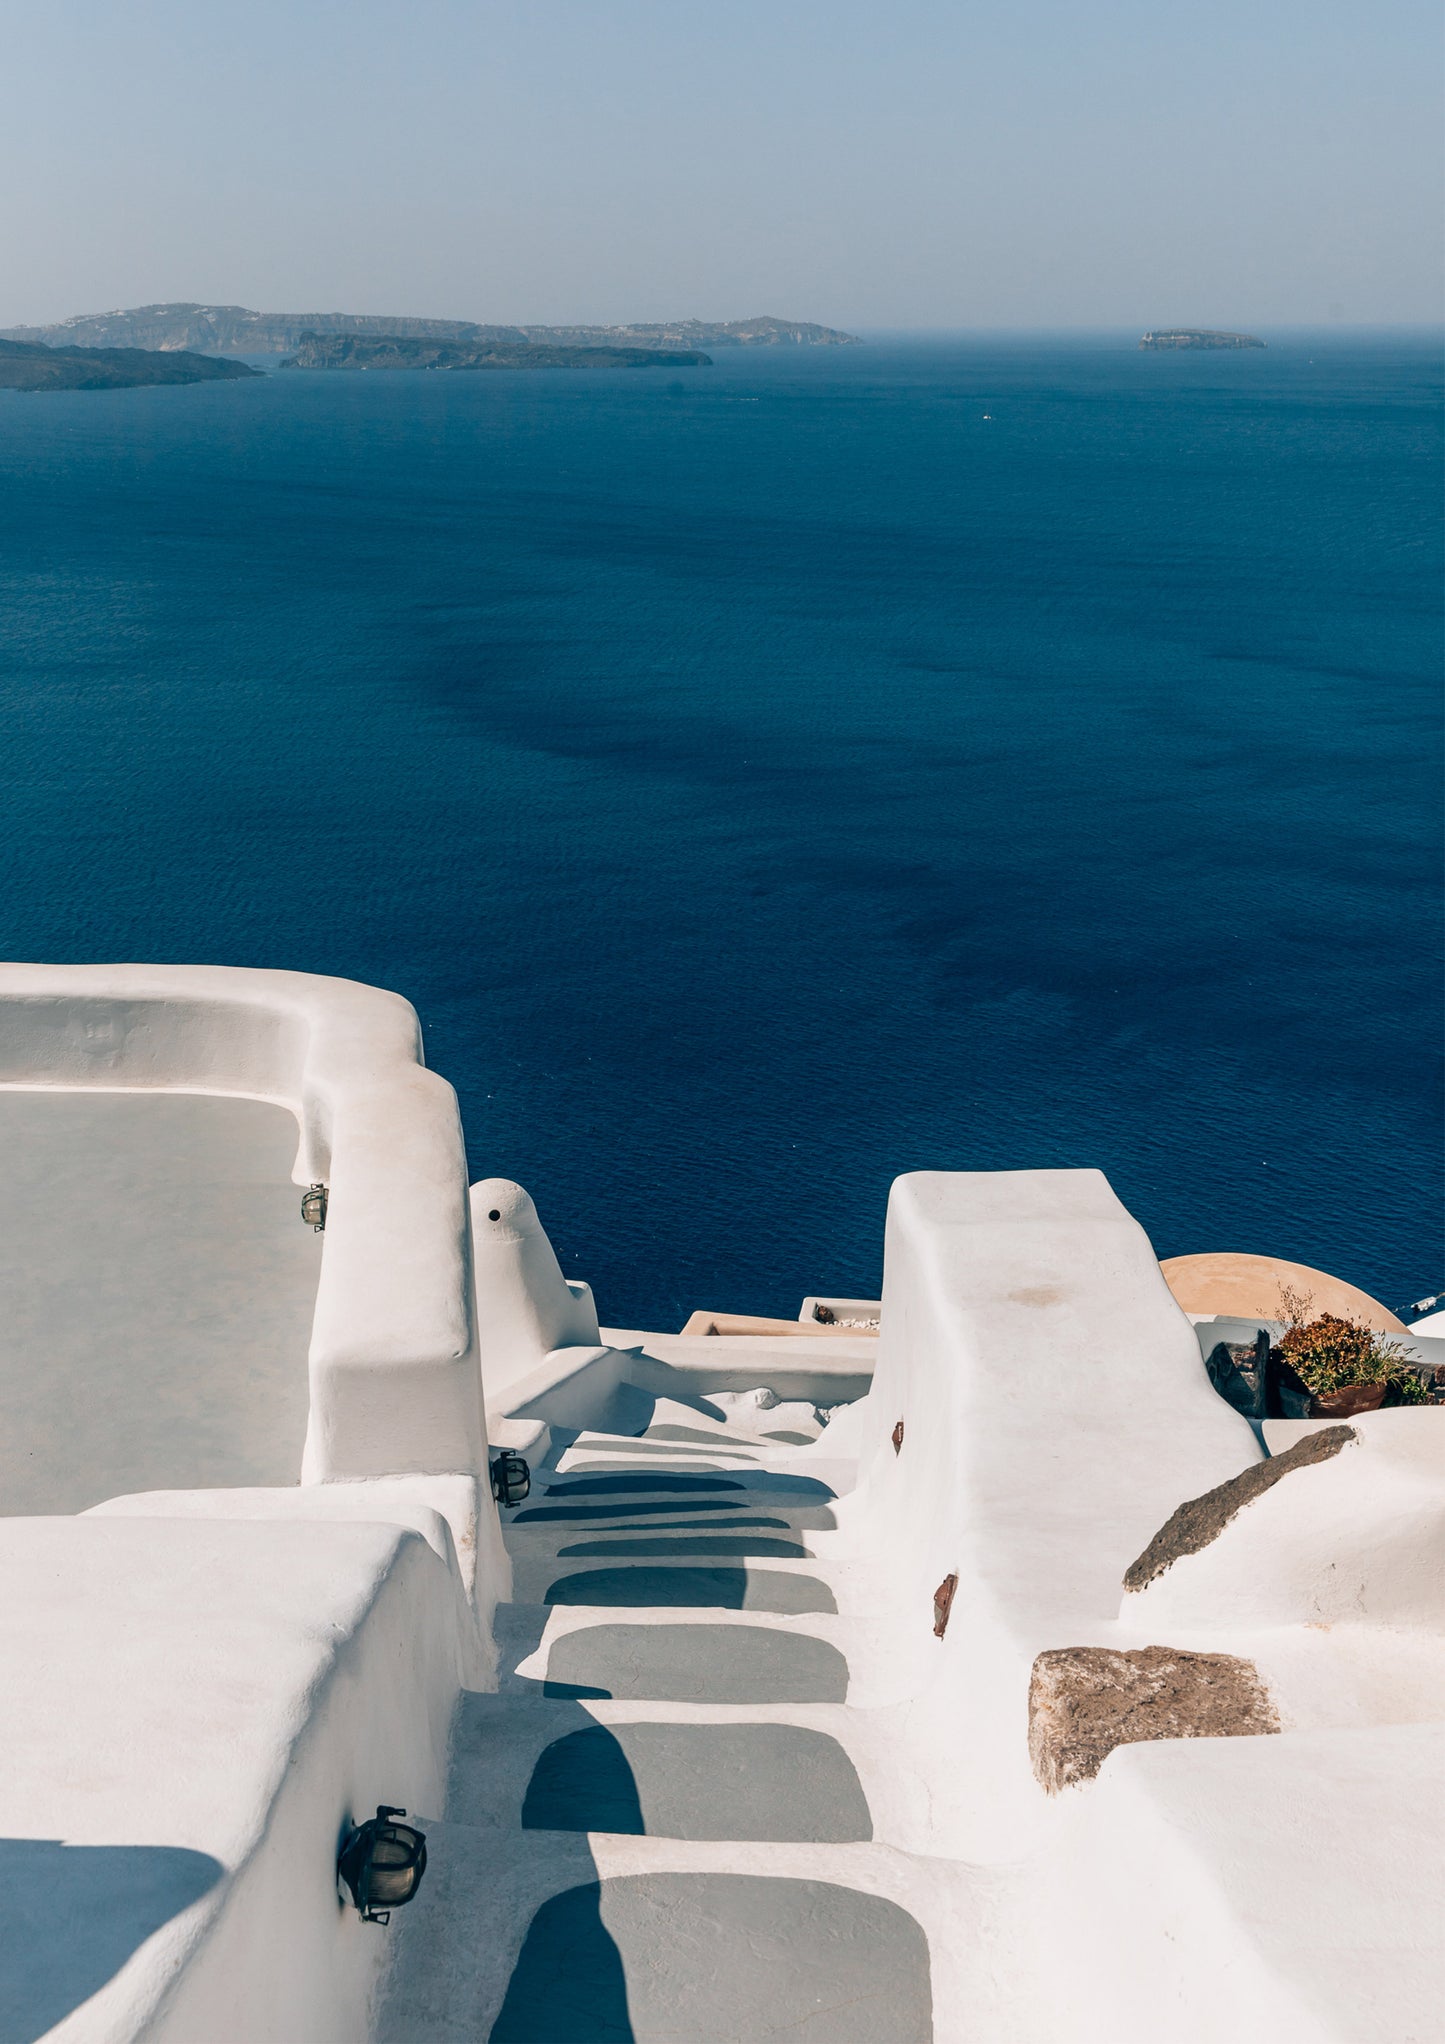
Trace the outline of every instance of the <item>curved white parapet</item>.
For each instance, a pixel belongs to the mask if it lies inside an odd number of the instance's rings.
[[[424,1067],[417,1015],[400,996],[344,980],[297,973],[205,966],[0,964],[0,1086],[235,1094],[274,1101],[292,1109],[301,1127],[295,1181],[327,1183],[330,1201],[309,1355],[310,1409],[301,1480],[362,1479],[396,1473],[457,1471],[478,1475],[485,1468],[485,1428],[475,1336],[465,1158],[453,1088]]]
[[[477,1183],[470,1191],[479,1353],[489,1403],[497,1410],[512,1410],[509,1392],[556,1350],[595,1348],[600,1343],[597,1315],[589,1287],[567,1281],[529,1193],[510,1179],[492,1178]]]

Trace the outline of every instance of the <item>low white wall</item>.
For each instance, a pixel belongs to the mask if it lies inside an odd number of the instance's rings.
[[[1070,2044],[1114,2044],[1122,2038],[1185,2044],[1420,2044],[1439,2036],[1445,1957],[1439,1900],[1445,1885],[1445,1845],[1434,1813],[1445,1805],[1445,1772],[1437,1723],[1128,1745],[1112,1753],[1088,1795],[1072,1800],[1060,1833],[1061,1852],[1036,1893],[1037,1977],[1055,1991],[1056,2015],[1048,2034]]]
[[[0,1085],[233,1093],[288,1105],[301,1126],[296,1183],[328,1182],[330,1203],[310,1352],[310,1419],[302,1472],[304,1480],[357,1479],[411,1471],[484,1471],[486,1436],[476,1347],[464,1149],[455,1095],[448,1083],[424,1068],[416,1013],[401,997],[352,982],[303,974],[201,966],[0,964]]]
[[[0,1667],[0,1742],[13,1757],[0,1862],[6,1940],[0,1952],[0,2033],[70,2044],[220,2044],[354,2044],[369,2034],[368,2008],[389,1948],[389,1931],[364,1924],[336,1898],[335,1861],[343,1830],[386,1801],[428,1818],[442,1809],[454,1702],[475,1661],[474,1625],[457,1573],[417,1533],[385,1524],[254,1523],[102,1516],[0,1520],[0,1599],[6,1614],[7,1653]]]
[[[844,1543],[887,1564],[911,1627],[898,1671],[919,1687],[900,1733],[914,1745],[928,1790],[904,1819],[903,1844],[973,1858],[1014,1858],[1031,1849],[1049,1806],[1030,1773],[1026,1694],[1036,1653],[1109,1638],[1116,1623],[1124,1571],[1180,1502],[1209,1490],[1261,1457],[1252,1429],[1211,1388],[1191,1325],[1170,1296],[1147,1238],[1097,1170],[908,1175],[894,1183],[888,1208],[882,1324],[872,1394],[865,1403],[859,1489],[838,1508]],[[931,1635],[932,1593],[953,1572],[959,1582],[944,1640]],[[901,1453],[889,1438],[898,1420],[905,1424]]]
[[[627,1402],[620,1396],[635,1358],[625,1352],[601,1345],[561,1348],[546,1356],[541,1363],[511,1384],[503,1395],[502,1411],[509,1420],[535,1421],[571,1430],[630,1431],[633,1424],[646,1425],[652,1401],[643,1399],[635,1417],[619,1407]]]
[[[459,1581],[477,1621],[480,1661],[472,1687],[491,1687],[495,1656],[490,1630],[495,1603],[510,1596],[511,1560],[504,1552],[499,1568],[488,1553],[479,1572],[479,1539],[488,1521],[495,1525],[497,1515],[486,1479],[451,1473],[437,1476],[410,1475],[286,1488],[243,1487],[185,1491],[153,1491],[116,1496],[90,1508],[85,1516],[191,1520],[198,1519],[279,1522],[379,1523],[407,1527],[419,1533]]]
[[[830,1406],[863,1398],[871,1384],[877,1344],[874,1337],[820,1331],[816,1338],[801,1332],[785,1339],[762,1336],[696,1336],[655,1334],[640,1330],[602,1327],[601,1339],[619,1349],[642,1351],[630,1372],[633,1382],[660,1395],[703,1394],[713,1391],[747,1391],[766,1383],[785,1401],[800,1400]]]
[[[458,1692],[472,1670],[462,1599],[438,1579],[443,1569],[418,1535],[388,1529],[396,1553],[364,1618],[339,1647],[292,1751],[262,1837],[234,1877],[213,1924],[145,2035],[146,2044],[196,2044],[202,2039],[305,2040],[305,2044],[354,2044],[370,2035],[372,2001],[389,1958],[389,1929],[364,1923],[336,1894],[335,1853],[345,1822],[369,1819],[381,1802],[398,1805],[423,1826],[444,1809],[450,1734]],[[439,1899],[424,1884],[412,1907],[424,1910]]]
[[[1119,1614],[1126,1625],[1162,1638],[1179,1638],[1187,1627],[1327,1626],[1348,1623],[1445,1631],[1445,1411],[1437,1407],[1402,1407],[1366,1413],[1346,1423],[1355,1435],[1332,1459],[1291,1470],[1269,1489],[1243,1505],[1208,1545],[1175,1560],[1141,1590],[1123,1593]],[[1321,1431],[1329,1421],[1266,1422],[1266,1440]]]

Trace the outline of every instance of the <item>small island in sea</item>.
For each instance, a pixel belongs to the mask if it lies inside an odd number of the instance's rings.
[[[1263,349],[1267,344],[1253,335],[1223,331],[1188,329],[1166,329],[1147,332],[1141,337],[1139,348],[1149,350],[1184,349]]]
[[[165,384],[172,385],[253,377],[261,373],[244,364],[183,351],[161,352],[138,348],[86,348],[33,345],[0,339],[0,388],[30,391],[98,390]]]
[[[332,370],[431,370],[454,371],[479,370],[694,367],[711,366],[712,357],[698,350],[596,345],[573,346],[501,340],[453,341],[401,335],[375,336],[318,333],[305,335],[296,351],[280,364],[285,369]]]

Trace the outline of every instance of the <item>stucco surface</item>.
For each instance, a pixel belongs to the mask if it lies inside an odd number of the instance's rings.
[[[282,1104],[297,1117],[299,1140],[291,1169],[295,1183],[325,1182],[331,1197],[308,1352],[309,1400],[302,1480],[362,1479],[408,1472],[481,1471],[486,1439],[476,1335],[465,1161],[456,1097],[448,1084],[424,1067],[417,1016],[405,999],[359,983],[292,972],[205,966],[91,965],[0,964],[0,1086],[67,1092],[228,1095]]]
[[[335,1899],[334,1856],[341,1826],[383,1799],[426,1810],[441,1801],[454,1696],[467,1671],[469,1613],[458,1581],[418,1534],[385,1525],[256,1524],[87,1517],[0,1520],[0,1598],[7,1650],[0,1658],[0,1744],[10,1758],[0,1856],[0,2036],[19,2044],[45,2034],[59,2044],[116,2044],[143,2035],[155,2044],[209,2044],[222,2038],[352,2044],[363,2029],[385,1948]]]
[[[1069,1815],[1059,1856],[1038,1888],[1038,1905],[1050,1919],[1057,2034],[1093,2044],[1123,2037],[1182,2044],[1436,2044],[1445,1972],[1445,1835],[1437,1819],[1445,1788],[1438,1725],[1296,1730],[1266,1738],[1209,1739],[1121,1746]]]
[[[549,1357],[550,1389],[599,1428],[630,1411],[634,1430],[545,1429],[532,1499],[505,1519],[517,1600],[498,1612],[499,1690],[465,1699],[453,1753],[447,1823],[434,1834],[434,1907],[402,1924],[380,2026],[384,2044],[774,2037],[938,2039],[938,2044],[1093,2044],[1167,2035],[1171,2044],[1363,2043],[1364,1981],[1388,1975],[1389,2035],[1425,2044],[1438,1975],[1431,1930],[1440,1884],[1408,1777],[1414,1746],[1374,1737],[1439,1720],[1439,1415],[1389,1412],[1333,1459],[1314,1444],[1273,1472],[1253,1431],[1211,1389],[1196,1338],[1140,1232],[1096,1173],[926,1174],[894,1188],[877,1371],[870,1394],[817,1427],[736,1382],[737,1355],[718,1349],[718,1383],[672,1339],[618,1340],[605,1367]],[[1090,1671],[1087,1766],[1064,1754],[1044,1790],[1029,1768],[1029,1679],[1036,1664]],[[1140,1592],[1123,1592],[1124,1573],[1180,1508],[1225,1486],[1231,1509]],[[933,1590],[951,1572],[960,1580],[946,1637],[933,1633]],[[1381,1892],[1356,1909],[1350,1864],[1370,1867]],[[1223,1678],[1240,1670],[1257,1707],[1239,1712]],[[794,1342],[774,1390],[801,1398]],[[1335,2011],[1318,1978],[1351,1972]],[[1333,1840],[1330,1868],[1310,1864],[1315,1835]],[[1267,1899],[1291,1885],[1283,1932]]]
[[[1200,1498],[1183,1502],[1124,1574],[1124,1590],[1138,1592],[1165,1572],[1177,1560],[1204,1550],[1248,1504],[1301,1467],[1310,1467],[1339,1453],[1358,1438],[1347,1425],[1317,1428],[1285,1451],[1273,1450],[1266,1461],[1251,1463],[1239,1474]]]
[[[464,1475],[446,1474],[432,1477],[415,1475],[346,1483],[314,1484],[263,1489],[223,1488],[188,1491],[152,1491],[111,1498],[91,1508],[88,1516],[189,1520],[206,1519],[292,1524],[310,1521],[383,1524],[409,1527],[421,1535],[439,1558],[456,1575],[468,1597],[477,1600],[479,1617],[485,1620],[498,1585],[478,1582],[478,1536],[481,1523],[496,1516],[478,1481]]]
[[[147,1491],[130,1475],[84,1518],[0,1520],[1,1739],[23,1759],[0,1876],[14,1946],[0,1961],[0,2044],[48,2022],[60,2044],[270,2044],[710,2044],[769,2035],[803,2044],[1095,2044],[1145,2036],[1202,2044],[1431,2036],[1439,1973],[1438,1745],[1444,1624],[1445,1441],[1436,1411],[1369,1414],[1346,1451],[1323,1460],[1315,1437],[1272,1472],[1251,1429],[1219,1399],[1143,1235],[1096,1172],[914,1175],[893,1189],[881,1338],[599,1337],[581,1289],[563,1284],[521,1188],[481,1187],[498,1232],[476,1277],[449,1091],[421,1070],[409,1009],[343,984],[173,969],[192,991],[169,1008],[164,968],[130,1005],[45,996],[18,1038],[0,1015],[0,1071],[38,1043],[53,1065],[43,1107],[75,1097],[186,1116],[181,1080],[275,1097],[199,1104],[303,1128],[301,1158],[282,1165],[288,1229],[313,1257],[290,1180],[315,1157],[336,1173],[310,1356],[310,1436],[301,1474],[209,1489],[189,1471]],[[346,1823],[382,1801],[404,1803],[428,1825],[432,1868],[420,1898],[383,1935],[336,1902],[334,1850]],[[1043,1791],[1029,1768],[1029,1670],[1086,1666],[1111,1735]],[[1113,1742],[1120,1673],[1226,1667],[1255,1668],[1268,1711],[1217,1727],[1168,1689]],[[490,1301],[499,1429],[527,1444],[534,1494],[498,1519],[478,1478]],[[1154,1535],[1222,1486],[1230,1505],[1135,1593],[1121,1579]],[[946,1575],[959,1583],[946,1636],[934,1632],[934,1590]]]
[[[622,1608],[676,1606],[780,1612],[831,1612],[837,1609],[830,1589],[815,1577],[784,1572],[751,1570],[745,1567],[644,1567],[634,1564],[625,1567],[596,1569],[557,1576],[545,1589],[545,1602]]]
[[[294,1483],[299,1479],[308,1412],[307,1356],[324,1238],[302,1224],[292,1170],[298,1139],[297,1120],[283,1107],[254,1100],[184,1094],[0,1089],[0,1513],[77,1511],[116,1493],[157,1488]]]
[[[549,1648],[544,1680],[548,1694],[617,1696],[665,1700],[740,1703],[791,1701],[842,1701],[847,1689],[847,1662],[829,1642],[806,1634],[739,1627],[698,1627],[680,1623],[671,1625],[594,1625],[564,1634]]]
[[[833,2044],[930,2044],[933,2034],[927,1943],[916,1921],[891,1901],[830,1883],[730,1873],[672,1873],[626,1876],[569,1890],[549,1900],[533,1919],[490,2044],[556,2044],[556,2039],[587,2038],[591,2044],[723,2044],[760,2036],[804,2044],[824,2036]]]
[[[644,1721],[577,1730],[551,1743],[538,1758],[527,1787],[521,1818],[524,1829],[601,1831],[684,1838],[844,1841],[871,1837],[871,1820],[854,1766],[836,1740],[814,1729],[782,1724],[649,1723]]]
[[[726,1422],[710,1422],[722,1455],[752,1453],[735,1478],[696,1473],[670,1431],[641,1440],[590,1435],[557,1443],[528,1504],[505,1516],[520,1599],[500,1614],[501,1690],[465,1698],[454,1745],[447,1822],[438,1835],[435,1907],[401,1926],[380,2027],[386,2040],[655,2044],[764,2037],[830,2044],[925,2044],[934,2034],[931,1938],[914,1912],[904,1870],[886,1854],[872,1858],[873,1817],[847,1721],[852,1622],[838,1618],[835,1590],[805,1560],[773,1557],[771,1533],[801,1522],[832,1529],[831,1485],[784,1460],[798,1445],[761,1440],[773,1406],[740,1398]],[[740,1565],[702,1567],[689,1556],[689,1527],[727,1520]],[[572,1475],[605,1447],[667,1451],[628,1475]],[[577,1531],[611,1528],[618,1558],[566,1573]],[[506,1860],[507,1882],[479,1882],[485,1852]],[[958,1903],[946,1881],[933,1899],[934,1923]],[[681,1528],[669,1547],[657,1527]]]

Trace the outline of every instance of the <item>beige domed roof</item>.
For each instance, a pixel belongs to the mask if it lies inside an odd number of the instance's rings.
[[[1174,1297],[1185,1312],[1282,1319],[1280,1286],[1309,1297],[1314,1314],[1331,1313],[1386,1332],[1407,1332],[1403,1322],[1371,1296],[1356,1287],[1316,1269],[1283,1259],[1237,1252],[1211,1252],[1172,1258],[1161,1263],[1161,1270]]]

